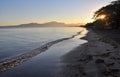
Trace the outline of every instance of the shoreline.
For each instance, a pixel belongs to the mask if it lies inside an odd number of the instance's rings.
[[[63,56],[62,59],[61,64],[62,62],[61,68],[57,76],[58,77],[119,77],[120,75],[120,45],[114,41],[110,39],[103,37],[105,36],[99,35],[100,34],[94,32],[92,29],[88,29],[89,32],[88,33],[86,36],[81,39],[84,39],[88,41],[88,42],[84,44],[79,46]]]
[[[38,55],[38,54],[42,54],[41,53],[46,51],[47,50],[52,46],[55,44],[59,43],[60,42],[74,38],[80,34],[81,32],[82,31],[78,32],[75,34],[71,36],[66,38],[62,38],[54,41],[49,42],[43,45],[38,48],[35,49],[29,52],[25,53],[21,55],[16,56],[11,58],[0,61],[0,72],[3,72],[13,68],[19,65],[32,58]]]

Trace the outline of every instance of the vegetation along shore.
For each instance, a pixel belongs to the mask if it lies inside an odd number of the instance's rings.
[[[87,34],[83,39],[87,40],[88,42],[84,44],[81,47],[81,45],[70,52],[63,56],[62,60],[63,64],[61,67],[60,71],[58,75],[58,77],[120,77],[120,7],[120,0],[119,0],[111,2],[109,5],[108,5],[101,8],[97,11],[95,13],[93,19],[94,17],[95,21],[90,23],[87,23],[85,26],[85,28],[87,28],[89,32]]]

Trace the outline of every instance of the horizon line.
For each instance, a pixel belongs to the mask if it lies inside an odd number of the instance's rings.
[[[57,21],[49,21],[47,22],[40,22],[42,23],[34,22],[29,22],[16,24],[6,25],[0,25],[0,26],[4,26],[2,27],[7,26],[14,26],[27,24],[33,24],[31,23],[36,24],[44,24],[52,22],[62,23],[68,25],[85,25],[87,23],[69,23]]]

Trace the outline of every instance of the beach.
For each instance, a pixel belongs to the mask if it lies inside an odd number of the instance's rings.
[[[88,42],[84,44],[77,47],[68,53],[64,55],[61,59],[63,59],[60,61],[64,64],[62,64],[57,75],[57,77],[120,77],[120,47],[119,43],[111,39],[105,37],[104,34],[102,35],[95,31],[91,29],[88,29],[89,32],[88,32],[86,36],[81,39],[84,39],[88,41]]]
[[[0,72],[1,70],[0,76],[3,77],[7,77],[8,75],[12,77],[35,77],[43,76],[46,77],[119,77],[120,75],[120,43],[113,39],[110,39],[110,37],[106,37],[105,31],[103,35],[100,30],[96,30],[89,28],[80,28],[82,29],[78,32],[69,37],[65,38],[58,39],[47,43],[43,45],[38,48],[21,55],[5,60],[0,63]]]
[[[120,0],[0,0],[0,77],[120,77]]]

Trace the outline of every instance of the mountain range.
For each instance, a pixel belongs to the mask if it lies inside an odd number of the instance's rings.
[[[51,21],[53,22],[42,23],[44,24],[32,23],[17,25],[19,26],[28,27],[26,26],[32,27],[36,27],[34,26],[38,27],[36,26],[40,27],[39,26],[43,27],[47,26],[45,27],[54,26],[52,27],[61,26],[80,26],[80,24],[66,24],[61,22]]]
[[[65,26],[70,26],[70,27],[74,26],[72,27],[76,26],[80,26],[82,24],[66,24],[61,22],[51,21],[53,22],[42,23],[44,24],[32,23],[23,24],[11,26],[0,26],[1,27],[56,27]]]

